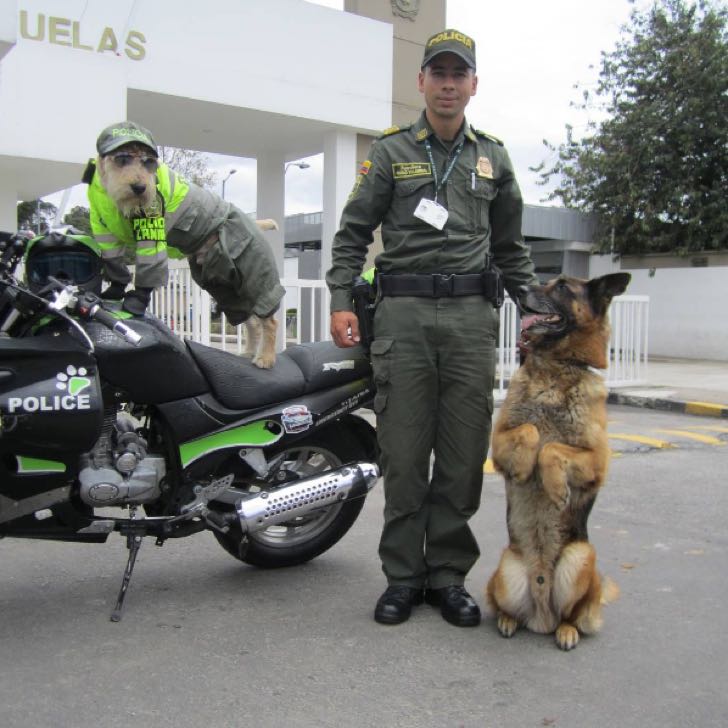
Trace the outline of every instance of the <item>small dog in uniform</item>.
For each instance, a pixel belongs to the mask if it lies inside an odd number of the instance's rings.
[[[259,231],[278,229],[274,220],[253,221],[236,207],[215,194],[188,181],[158,160],[157,147],[149,131],[134,122],[126,121],[107,127],[97,139],[98,158],[89,162],[83,179],[87,183],[92,231],[100,247],[107,277],[111,284],[101,295],[106,298],[123,299],[122,308],[138,316],[144,313],[154,289],[166,284],[168,248],[188,258],[192,279],[211,294],[232,325],[246,324],[246,353],[257,367],[270,368],[275,362],[276,319],[274,315],[285,292],[281,285],[272,251]],[[128,262],[135,263],[134,288],[126,290],[131,279]]]
[[[595,548],[588,542],[587,521],[598,492],[606,478],[609,456],[606,406],[607,392],[602,377],[590,368],[606,369],[609,334],[607,311],[613,297],[624,292],[631,277],[626,273],[613,273],[589,281],[562,276],[543,286],[531,286],[525,298],[524,337],[528,354],[511,381],[492,436],[492,458],[496,469],[505,477],[509,542],[486,588],[486,602],[497,618],[499,632],[510,638],[520,625],[539,633],[555,633],[556,644],[565,651],[576,647],[581,634],[593,634],[602,627],[601,605],[618,597],[618,587],[597,572]]]

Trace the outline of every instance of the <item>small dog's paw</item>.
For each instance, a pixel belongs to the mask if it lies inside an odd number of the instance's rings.
[[[558,647],[564,651],[568,651],[575,648],[579,642],[580,636],[577,628],[570,624],[566,623],[560,624],[555,633],[555,640]]]
[[[275,354],[260,354],[262,355],[257,355],[253,358],[252,363],[257,367],[265,369],[269,369],[273,367],[275,363]]]
[[[499,613],[497,621],[497,626],[500,633],[504,638],[511,638],[518,628],[518,623],[516,619],[504,613]]]

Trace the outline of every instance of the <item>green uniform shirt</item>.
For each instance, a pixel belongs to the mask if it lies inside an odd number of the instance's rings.
[[[326,277],[331,293],[331,311],[351,310],[352,279],[361,273],[368,245],[373,241],[373,231],[381,224],[383,251],[375,260],[377,271],[388,274],[415,273],[477,273],[486,269],[489,260],[503,272],[506,286],[513,298],[517,297],[520,286],[535,282],[534,268],[521,234],[523,202],[510,159],[501,142],[465,123],[451,147],[447,148],[432,131],[423,112],[418,121],[411,126],[386,132],[372,144],[369,159],[362,164],[352,192],[342,214],[341,225],[332,245],[332,266]],[[435,199],[435,179],[425,144],[427,138],[430,144],[438,181],[442,181],[452,154],[463,141],[462,150],[446,182],[438,191],[437,200],[450,212],[444,230],[438,230],[413,215],[421,198]]]

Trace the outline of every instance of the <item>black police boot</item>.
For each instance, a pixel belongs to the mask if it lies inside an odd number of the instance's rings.
[[[382,624],[399,624],[410,618],[412,606],[421,604],[423,600],[423,590],[406,586],[389,586],[378,600],[375,609],[374,620]]]
[[[426,589],[424,598],[426,602],[433,606],[439,606],[444,619],[453,625],[462,627],[477,626],[480,622],[481,616],[479,607],[463,586],[459,585],[452,585],[438,589]]]

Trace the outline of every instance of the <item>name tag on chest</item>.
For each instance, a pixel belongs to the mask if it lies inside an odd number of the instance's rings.
[[[434,200],[423,198],[419,203],[413,215],[422,220],[431,226],[438,230],[442,230],[448,218],[448,210]]]

